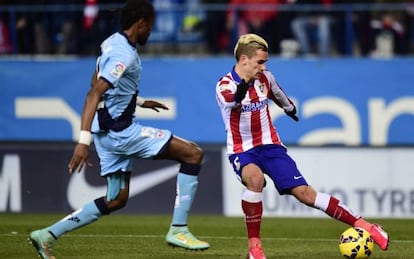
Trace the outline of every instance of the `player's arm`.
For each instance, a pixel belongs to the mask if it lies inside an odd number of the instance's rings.
[[[283,109],[286,114],[287,115],[293,119],[293,120],[298,121],[299,119],[296,114],[297,110],[295,105],[293,101],[288,97],[280,86],[277,82],[274,77],[271,73],[267,73],[267,77],[269,80],[271,88],[270,97],[277,105]]]
[[[97,109],[98,104],[101,100],[101,96],[112,86],[108,81],[101,77],[101,78],[97,79],[89,90],[87,94],[83,109],[81,121],[81,131],[91,131],[91,127],[94,116]]]
[[[233,108],[237,108],[240,107],[240,103],[241,101],[244,97],[246,95],[247,89],[239,89],[239,91],[237,94],[238,89],[234,82],[227,78],[223,78],[217,83],[216,88],[216,97],[219,102],[225,107]]]
[[[91,82],[90,86],[92,87],[96,84],[97,80],[97,76],[98,74],[96,70],[95,70],[93,74],[92,75]]]
[[[85,164],[85,163],[90,166],[91,164],[89,160],[89,146],[92,140],[91,127],[94,116],[99,102],[103,93],[107,91],[111,86],[109,82],[103,78],[99,78],[94,81],[92,78],[92,86],[89,90],[87,94],[82,113],[81,122],[81,130],[79,139],[78,143],[75,148],[72,158],[68,166],[70,173],[73,173],[76,169],[79,173]],[[96,79],[96,71],[94,74]]]
[[[161,108],[159,109],[169,110],[169,108],[163,104],[157,101],[151,100],[147,100],[139,96],[137,98],[137,103],[140,107],[145,108],[149,108],[154,110],[158,112],[160,111],[157,109]]]

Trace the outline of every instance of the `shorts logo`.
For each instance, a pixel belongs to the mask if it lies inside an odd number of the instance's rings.
[[[240,171],[241,167],[240,160],[239,162],[239,157],[236,157],[233,162],[235,167],[237,171]]]
[[[302,178],[304,176],[298,175],[300,176],[294,176],[294,180],[297,180]]]
[[[118,78],[122,75],[126,68],[127,67],[123,64],[119,62],[118,61],[113,69],[112,68],[111,75],[112,75],[117,78]]]

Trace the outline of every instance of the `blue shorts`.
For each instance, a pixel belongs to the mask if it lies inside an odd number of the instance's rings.
[[[231,163],[236,174],[241,178],[241,171],[244,166],[251,163],[256,165],[267,175],[271,178],[279,194],[288,194],[291,189],[298,186],[308,185],[306,181],[298,169],[293,159],[287,154],[287,149],[283,146],[270,144],[272,145],[265,145],[257,147],[242,153],[234,154],[229,156],[230,163]]]
[[[167,145],[173,136],[170,131],[140,125],[136,120],[129,127],[119,132],[110,131],[107,133],[102,133],[94,134],[94,142],[98,156],[99,156],[102,176],[112,173],[119,172],[132,172],[133,158],[152,158],[160,153]]]

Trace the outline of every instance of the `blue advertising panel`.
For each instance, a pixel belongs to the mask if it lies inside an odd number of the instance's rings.
[[[266,66],[272,71],[285,91],[297,104],[300,121],[296,123],[284,115],[282,111],[273,106],[271,110],[275,124],[283,141],[287,144],[308,145],[372,145],[376,146],[393,145],[414,145],[414,58],[378,59],[283,59],[272,56]],[[0,140],[11,141],[19,140],[52,141],[64,141],[76,139],[80,125],[80,116],[85,96],[90,86],[90,79],[95,66],[95,59],[56,60],[0,60]],[[140,96],[162,100],[170,107],[169,111],[156,112],[138,109],[137,114],[143,124],[172,130],[175,134],[198,142],[211,143],[225,143],[225,132],[220,113],[215,101],[215,85],[219,78],[231,70],[235,60],[231,57],[143,57],[143,75],[140,88]]]

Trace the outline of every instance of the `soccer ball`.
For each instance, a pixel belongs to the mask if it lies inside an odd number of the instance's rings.
[[[373,240],[368,232],[361,228],[355,227],[351,227],[344,231],[340,236],[339,249],[341,253],[345,258],[354,259],[366,259],[372,254],[374,246]]]

